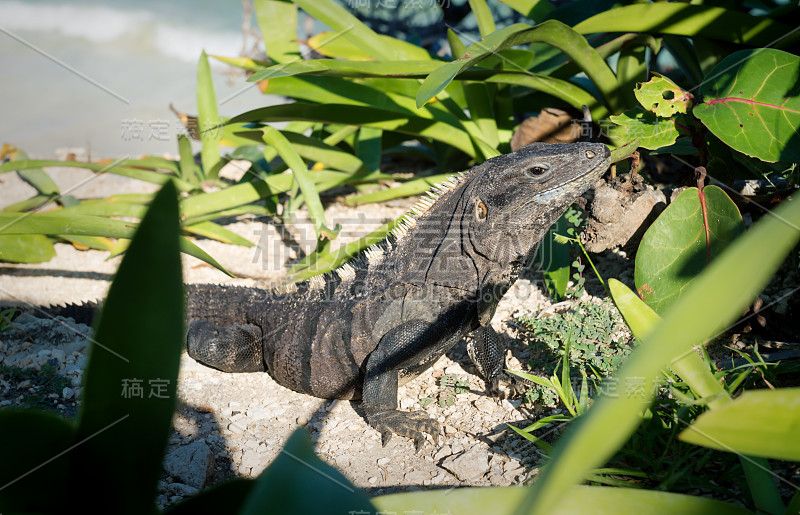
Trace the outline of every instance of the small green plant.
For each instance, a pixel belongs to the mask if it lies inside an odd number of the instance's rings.
[[[7,381],[12,387],[2,395],[8,400],[12,400],[13,405],[25,408],[35,408],[53,410],[56,404],[51,396],[61,397],[64,388],[72,386],[71,379],[60,375],[50,364],[46,363],[37,370],[33,368],[22,368],[0,364],[0,381]],[[20,387],[21,383],[25,387]]]
[[[440,390],[438,394],[438,405],[443,408],[454,405],[456,401],[456,396],[461,393],[469,392],[469,384],[467,379],[451,374],[443,374],[439,380],[439,384]]]
[[[540,319],[530,315],[519,315],[515,320],[525,331],[525,337],[533,347],[544,344],[551,354],[543,356],[537,351],[538,357],[530,362],[530,369],[535,370],[552,370],[557,356],[563,356],[569,341],[569,363],[583,370],[593,370],[599,373],[600,377],[607,376],[616,370],[635,345],[633,341],[627,340],[624,322],[610,299],[604,299],[598,302],[584,300],[577,303],[569,311]]]

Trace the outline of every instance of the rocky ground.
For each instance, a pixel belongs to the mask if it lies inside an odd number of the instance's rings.
[[[357,402],[323,400],[293,392],[275,383],[266,373],[226,374],[200,365],[183,355],[178,387],[179,405],[165,463],[159,503],[164,507],[204,487],[234,476],[255,477],[275,458],[290,433],[299,426],[307,427],[320,456],[343,472],[357,486],[376,494],[430,487],[469,485],[508,485],[522,483],[537,472],[539,456],[536,447],[507,431],[506,423],[523,424],[539,417],[519,400],[495,400],[486,395],[484,382],[476,376],[462,342],[420,377],[400,389],[400,409],[423,409],[444,426],[439,445],[431,441],[415,454],[411,441],[397,436],[383,449],[378,432],[369,427]],[[225,226],[259,245],[248,249],[200,239],[196,242],[240,278],[232,279],[194,258],[184,256],[185,281],[271,286],[284,279],[287,263],[313,246],[313,229],[300,221],[285,230],[269,220],[239,220]],[[8,303],[53,304],[103,298],[120,258],[107,259],[107,253],[57,243],[57,257],[46,263],[31,265],[0,264],[0,301]],[[17,319],[13,330],[0,334],[0,361],[3,365],[39,369],[47,365],[65,378],[62,390],[46,395],[53,407],[70,417],[76,413],[81,397],[81,377],[87,358],[88,327],[62,319],[48,320],[25,315]],[[412,199],[350,209],[338,198],[328,198],[326,209],[328,221],[344,225],[339,245],[357,238],[407,211]],[[509,323],[514,312],[536,313],[551,304],[535,283],[523,279],[505,296],[492,324],[510,342],[509,364],[519,369],[529,350],[517,340]],[[154,187],[109,176],[96,179],[75,169],[51,173],[62,190],[83,198],[123,192],[153,191]],[[22,403],[42,389],[34,380],[24,379],[14,384],[0,383],[0,407]],[[10,173],[2,177],[0,206],[28,197],[33,190]],[[442,385],[442,375],[454,385]]]

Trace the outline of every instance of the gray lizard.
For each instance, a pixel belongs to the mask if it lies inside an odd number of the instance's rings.
[[[188,286],[188,312],[187,353],[197,361],[226,372],[268,371],[278,383],[290,389],[323,398],[362,399],[367,422],[381,433],[384,445],[393,433],[412,438],[418,450],[428,434],[436,439],[440,426],[424,413],[397,410],[398,386],[420,374],[469,333],[473,334],[467,351],[492,392],[499,392],[503,376],[505,348],[489,323],[500,299],[516,280],[523,266],[531,259],[548,229],[585,190],[608,168],[610,152],[600,143],[548,144],[534,143],[507,155],[495,157],[434,187],[396,227],[390,236],[338,269],[276,293],[254,288],[196,285]]]

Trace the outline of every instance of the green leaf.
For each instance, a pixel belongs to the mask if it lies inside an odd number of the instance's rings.
[[[496,31],[495,23],[491,12],[485,0],[469,0],[469,4],[472,12],[476,19],[481,36],[484,37],[487,35]]]
[[[544,20],[548,14],[556,8],[547,0],[503,0],[503,3],[507,5],[516,11],[530,19],[538,22]]]
[[[109,251],[113,249],[116,241],[110,238],[91,236],[75,236],[59,235],[60,238],[69,242],[80,249],[84,247],[96,250]]]
[[[441,62],[428,60],[424,61],[370,61],[366,62],[350,61],[342,61],[331,59],[319,59],[282,64],[259,69],[247,79],[250,83],[269,79],[308,74],[326,76],[360,78],[371,77],[414,78],[422,78],[440,66]]]
[[[275,0],[254,0],[254,7],[257,20],[262,36],[266,53],[272,61],[280,63],[296,61],[301,59],[298,42],[297,32],[298,22],[297,6],[291,2]]]
[[[525,24],[516,24],[497,31],[487,36],[482,40],[469,46],[466,54],[459,59],[443,65],[429,75],[421,86],[415,103],[419,108],[439,93],[461,72],[490,57],[499,51],[523,44],[534,42],[543,42],[559,49],[575,61],[597,87],[613,112],[617,106],[616,92],[617,80],[613,73],[606,63],[581,35],[559,21],[550,20],[533,27]]]
[[[647,304],[657,312],[662,314],[681,297],[686,289],[708,265],[709,260],[716,259],[729,244],[744,231],[744,225],[737,207],[723,190],[715,186],[708,186],[703,189],[707,211],[710,247],[707,245],[702,206],[697,188],[689,188],[681,193],[653,223],[642,238],[635,260],[635,281],[640,294]]]
[[[547,511],[548,515],[561,515],[583,513],[591,513],[595,515],[673,515],[679,513],[700,513],[718,515],[753,515],[750,511],[735,505],[702,497],[640,489],[591,486],[575,486],[558,494],[562,502],[556,509]],[[379,496],[371,500],[379,512],[405,513],[412,510],[423,513],[455,513],[464,515],[494,513],[510,513],[532,489],[528,487],[490,487],[486,488],[462,488],[455,492],[445,490],[412,492]]]
[[[429,59],[428,52],[421,48],[393,38],[382,38],[353,15],[341,6],[330,0],[295,0],[296,4],[310,16],[320,21],[367,52],[376,59],[393,60],[422,60]]]
[[[202,236],[219,241],[223,243],[232,244],[248,247],[254,247],[255,245],[245,238],[215,223],[209,221],[205,221],[194,224],[181,226],[184,231]]]
[[[238,513],[244,515],[270,513],[346,513],[350,511],[372,513],[372,507],[366,494],[354,486],[338,470],[319,459],[314,453],[313,448],[307,435],[302,428],[294,431],[276,459],[263,471],[254,484],[241,509]]]
[[[655,149],[673,144],[677,139],[679,135],[673,119],[665,118],[660,118],[651,112],[645,111],[640,108],[636,108],[617,115],[610,115],[610,119],[615,125],[606,127],[610,136],[615,139],[623,141],[638,138],[640,147],[650,149]]]
[[[364,126],[377,128],[387,131],[395,131],[414,136],[430,138],[453,146],[474,158],[476,152],[470,140],[470,135],[462,128],[454,124],[449,116],[437,114],[441,121],[365,106],[340,104],[312,105],[300,102],[271,106],[250,111],[237,116],[232,120],[238,122],[269,122],[303,120],[337,124]]]
[[[194,157],[189,139],[184,135],[178,135],[178,143],[180,159],[180,170],[182,179],[190,183],[197,183],[202,179],[197,166],[194,161]]]
[[[64,509],[63,500],[70,494],[65,480],[68,476],[70,460],[72,456],[69,451],[74,442],[75,430],[71,423],[54,413],[6,408],[0,412],[0,459],[4,465],[0,469],[0,509],[4,513],[16,512],[23,513],[48,512],[53,513]],[[48,495],[42,495],[42,485],[48,485]]]
[[[360,195],[348,198],[344,202],[348,205],[354,205],[381,202],[393,199],[416,195],[426,192],[434,185],[454,175],[449,173],[447,174],[441,174],[407,181],[400,186]]]
[[[707,401],[710,408],[716,408],[730,401],[730,396],[710,371],[708,367],[695,352],[689,352],[670,363],[669,367],[688,384],[697,395]],[[609,289],[612,295],[614,302],[634,336],[640,341],[646,340],[661,320],[657,313],[626,286],[614,278],[608,280]]]
[[[687,288],[682,297],[664,316],[663,320],[631,354],[614,377],[619,384],[645,384],[644,395],[622,395],[615,397],[600,397],[588,411],[571,425],[557,444],[552,460],[539,476],[532,489],[527,492],[523,503],[517,508],[517,513],[546,513],[568,497],[563,493],[584,478],[588,472],[606,462],[633,432],[641,419],[641,414],[650,403],[652,391],[648,389],[664,365],[712,337],[738,317],[756,294],[763,288],[800,236],[794,228],[800,223],[800,202],[787,201],[774,211],[774,216],[764,217],[734,243],[699,277]]]
[[[168,182],[157,195],[141,224],[117,272],[102,311],[90,352],[90,359],[84,377],[84,399],[77,426],[76,441],[81,443],[71,451],[72,459],[68,483],[71,491],[83,491],[89,486],[103,490],[103,497],[83,497],[84,509],[91,511],[91,507],[123,513],[151,513],[164,452],[171,427],[176,401],[178,367],[183,346],[183,293],[178,237],[179,232],[177,190]],[[143,391],[140,397],[127,387],[135,380],[141,381]],[[120,442],[135,442],[135,445],[120,445]]]
[[[653,78],[649,81],[638,84],[634,90],[634,93],[637,99],[644,108],[660,117],[668,118],[677,113],[686,113],[691,106],[693,97],[668,78],[654,72],[652,72]]]
[[[6,235],[0,236],[0,261],[20,263],[38,263],[47,262],[55,256],[55,251],[52,241],[47,237],[41,234],[18,234],[14,235]]]
[[[220,158],[221,120],[219,116],[211,71],[205,51],[203,51],[198,63],[197,76],[197,85],[196,89],[198,113],[197,121],[201,142],[201,158],[205,179],[216,179],[216,174]]]
[[[292,170],[292,175],[303,193],[307,207],[318,237],[323,234],[331,239],[335,238],[340,228],[331,229],[327,227],[323,208],[313,181],[309,176],[308,170],[302,159],[297,153],[283,134],[272,127],[267,126],[262,128],[264,142],[273,147]]]
[[[740,397],[720,408],[701,414],[692,425],[680,433],[679,438],[686,442],[729,452],[733,452],[781,460],[800,461],[800,441],[797,437],[800,431],[800,388],[782,388],[774,390],[755,390],[745,391]]]
[[[551,226],[544,238],[539,249],[539,258],[543,271],[546,285],[551,296],[559,300],[565,296],[569,280],[570,264],[570,251],[569,245],[554,241],[554,234],[565,234],[568,226],[566,215],[562,215],[553,226]]]
[[[65,167],[86,169],[101,173],[109,173],[128,177],[156,184],[163,184],[172,179],[179,191],[190,191],[194,189],[194,185],[166,174],[144,169],[136,168],[132,166],[139,166],[135,160],[117,161],[110,163],[92,163],[51,160],[22,160],[18,161],[11,161],[0,165],[0,174],[15,171],[43,167]]]
[[[382,130],[369,127],[361,127],[358,132],[358,136],[356,144],[355,152],[365,169],[366,174],[380,174],[382,142]]]
[[[789,45],[795,38],[789,37],[776,41],[783,35],[791,31],[789,27],[768,18],[751,16],[747,14],[717,7],[661,2],[659,3],[629,5],[605,11],[575,25],[574,30],[582,34],[617,32],[647,32],[709,38],[736,43],[757,46],[773,45],[777,42],[779,46]]]
[[[383,240],[396,225],[397,220],[386,224],[360,239],[345,245],[333,252],[327,251],[313,253],[293,266],[289,273],[292,274],[292,281],[300,281],[333,270],[348,261],[353,257],[370,246]]]
[[[693,112],[712,133],[728,145],[745,154],[769,162],[800,162],[800,145],[797,140],[800,129],[800,89],[797,84],[797,78],[800,73],[800,57],[776,49],[751,49],[736,52],[726,57],[713,69],[699,90],[704,102],[694,107]]]
[[[292,174],[279,174],[270,176],[263,180],[242,183],[214,192],[195,195],[181,200],[181,212],[183,218],[188,219],[208,214],[215,213],[245,205],[289,190],[293,182]],[[2,220],[2,214],[0,214],[0,220]]]

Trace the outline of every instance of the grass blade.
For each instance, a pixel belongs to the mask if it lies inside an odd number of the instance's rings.
[[[202,145],[201,150],[201,160],[205,179],[216,179],[220,160],[220,148],[221,130],[219,126],[222,122],[219,116],[211,71],[205,51],[203,51],[198,63],[197,76],[197,85],[196,89],[198,113],[198,128]]]

